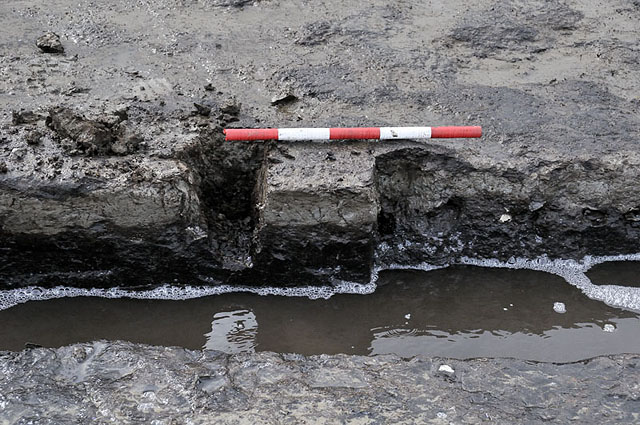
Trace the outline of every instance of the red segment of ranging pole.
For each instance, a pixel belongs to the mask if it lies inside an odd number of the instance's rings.
[[[482,128],[478,126],[448,126],[444,127],[371,127],[349,128],[291,128],[269,129],[224,129],[225,140],[230,141],[277,140],[334,140],[375,139],[379,140],[400,139],[458,138],[478,138],[482,136]]]

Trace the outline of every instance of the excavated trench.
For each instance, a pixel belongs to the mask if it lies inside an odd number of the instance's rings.
[[[580,260],[586,256],[635,254],[638,250],[640,200],[629,189],[634,183],[638,167],[628,163],[600,160],[542,162],[524,167],[472,161],[449,150],[434,146],[366,147],[373,158],[361,162],[371,167],[372,178],[361,186],[331,187],[337,176],[350,170],[321,170],[312,187],[268,192],[281,184],[270,182],[270,174],[291,155],[287,146],[263,143],[226,143],[213,131],[183,157],[199,177],[197,187],[207,224],[210,247],[215,257],[222,258],[227,283],[245,285],[299,286],[304,285],[335,285],[341,282],[370,283],[373,270],[392,265],[409,266],[419,264],[443,265],[458,262],[460,258],[493,259],[504,262],[511,258]],[[375,212],[367,221],[349,221],[344,214],[358,214],[363,207]],[[277,201],[293,212],[278,211],[278,221],[268,218],[269,208],[278,208]],[[314,148],[331,158],[335,149],[325,144]],[[312,175],[320,166],[306,163],[301,172]],[[352,148],[350,154],[358,162],[363,146]],[[342,219],[338,222],[328,218],[333,210]],[[294,155],[306,154],[305,148]]]
[[[514,258],[579,260],[587,256],[636,254],[640,229],[640,201],[632,189],[640,167],[628,161],[603,159],[501,164],[434,145],[409,143],[389,144],[292,144],[224,142],[220,127],[207,128],[175,155],[183,170],[177,178],[143,180],[142,194],[166,209],[166,192],[176,188],[176,214],[168,223],[137,225],[135,215],[127,227],[118,225],[120,211],[112,218],[53,232],[33,218],[36,227],[26,232],[4,230],[2,276],[5,289],[33,286],[52,287],[57,286],[148,289],[169,283],[173,285],[312,286],[366,285],[375,280],[375,271],[387,267],[454,264],[465,258],[504,261]],[[94,202],[95,193],[107,183],[98,179],[75,187],[72,191],[60,185],[48,188],[4,179],[3,188],[9,196],[53,202],[59,215],[73,214],[73,207],[94,208],[119,202],[115,189]],[[136,200],[123,202],[123,206],[145,216]]]
[[[258,181],[259,173],[264,157],[265,143],[241,144],[226,143],[222,135],[222,129],[219,127],[203,132],[194,145],[187,148],[178,158],[187,163],[197,177],[195,190],[199,198],[203,216],[207,224],[209,246],[213,257],[220,259],[223,268],[232,271],[243,270],[249,266],[255,219],[255,192]]]
[[[638,357],[638,341],[640,294],[636,278],[640,236],[638,63],[638,2],[540,1],[527,4],[512,0],[468,2],[340,2],[215,0],[206,2],[39,2],[0,2],[3,30],[0,70],[0,348],[25,351],[0,353],[0,416],[11,422],[136,421],[305,422],[326,418],[330,422],[501,422],[580,421],[626,423],[637,421]],[[371,126],[482,125],[481,140],[297,143],[225,143],[221,128]],[[502,358],[470,360],[344,356],[299,357],[284,352],[382,354],[466,357],[507,355],[544,363]],[[616,355],[563,365],[549,363],[609,354]],[[54,51],[42,47],[42,39],[57,42]],[[98,340],[56,349],[36,348]]]

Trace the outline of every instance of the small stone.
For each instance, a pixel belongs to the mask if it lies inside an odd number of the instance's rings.
[[[194,102],[194,106],[196,109],[196,114],[203,116],[209,116],[211,112],[211,107],[197,103]]]
[[[25,136],[25,139],[28,145],[30,145],[34,146],[40,144],[42,136],[42,134],[38,131],[32,131]]]
[[[239,114],[241,106],[241,104],[234,99],[228,99],[220,109],[222,113],[235,116]]]
[[[4,174],[8,172],[8,168],[5,162],[0,162],[0,174]]]
[[[64,48],[62,44],[58,35],[52,32],[48,32],[43,35],[36,40],[36,46],[46,53],[60,54],[64,53]]]
[[[610,333],[615,331],[616,329],[614,325],[610,324],[605,324],[603,327],[603,331],[606,332]]]
[[[440,372],[442,372],[446,374],[451,375],[455,373],[455,371],[451,366],[444,364],[446,365],[441,365],[438,370]]]
[[[566,313],[566,307],[564,303],[560,302],[554,302],[553,308],[556,313],[558,313],[562,314]]]
[[[500,222],[502,223],[509,222],[512,220],[512,216],[508,214],[502,214],[499,219]]]
[[[411,318],[411,314],[409,313],[404,316],[405,319],[410,320]]]
[[[43,117],[31,111],[12,111],[12,124],[14,125],[31,124],[35,123],[43,118]]]
[[[13,148],[10,153],[9,156],[9,160],[13,162],[17,162],[22,160],[24,157],[26,153],[26,148]]]
[[[271,105],[275,106],[290,103],[295,101],[299,98],[293,94],[288,92],[284,92],[284,93],[279,94],[272,97],[271,101]]]
[[[534,201],[530,202],[530,203],[528,207],[529,211],[534,212],[542,208],[545,204],[544,202]]]
[[[209,83],[203,87],[207,91],[215,91],[215,87],[210,83]]]

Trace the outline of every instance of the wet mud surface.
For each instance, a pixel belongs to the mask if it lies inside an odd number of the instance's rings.
[[[267,353],[227,355],[212,351],[193,351],[180,348],[155,347],[119,342],[95,342],[54,349],[35,348],[17,353],[0,353],[2,415],[8,423],[80,423],[135,422],[252,423],[416,423],[544,422],[561,423],[634,423],[638,421],[638,374],[640,358],[635,355],[620,355],[567,364],[539,363],[508,359],[479,359],[466,361],[419,357],[407,362],[393,356],[364,357],[358,356],[304,356]]]

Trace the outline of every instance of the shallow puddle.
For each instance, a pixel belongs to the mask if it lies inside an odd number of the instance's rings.
[[[381,273],[376,292],[369,295],[336,295],[327,300],[234,293],[181,301],[117,299],[79,297],[28,302],[0,312],[0,350],[20,350],[27,342],[50,347],[99,339],[122,340],[158,345],[176,345],[194,349],[203,347],[228,352],[257,351],[293,352],[307,355],[344,353],[370,355],[392,353],[407,357],[421,354],[462,358],[489,356],[503,356],[546,361],[575,361],[603,354],[640,353],[640,313],[608,306],[601,302],[589,299],[560,277],[542,272],[458,266],[434,271],[386,271]],[[616,276],[618,266],[614,265],[605,271],[607,276]]]
[[[595,265],[585,273],[595,285],[615,285],[636,287],[640,287],[640,261],[611,261]]]

